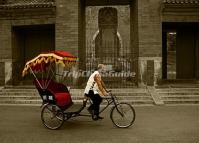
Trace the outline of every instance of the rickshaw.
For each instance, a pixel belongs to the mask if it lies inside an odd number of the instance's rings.
[[[67,110],[73,106],[73,103],[69,89],[67,86],[60,82],[57,82],[56,73],[57,67],[61,66],[65,69],[69,69],[75,65],[78,61],[77,57],[76,57],[69,53],[64,51],[51,51],[51,52],[39,54],[39,55],[26,63],[22,73],[22,77],[30,73],[34,76],[33,84],[34,84],[42,100],[41,111],[41,119],[43,124],[46,128],[54,130],[59,128],[63,125],[64,121],[68,120],[73,117],[83,116],[92,117],[92,115],[87,111],[89,113],[82,113],[86,106],[90,106],[88,105],[93,103],[89,98],[82,98],[82,104],[79,108],[74,111],[69,111]],[[110,118],[114,125],[120,128],[128,128],[134,123],[135,119],[135,111],[131,104],[125,103],[120,103],[115,95],[113,95],[109,90],[109,96],[103,98],[107,104],[101,108],[100,113],[102,113],[109,105],[113,105],[110,111]],[[63,77],[65,74],[60,75]],[[81,96],[84,97],[84,95]]]

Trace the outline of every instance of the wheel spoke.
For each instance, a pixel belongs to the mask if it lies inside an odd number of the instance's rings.
[[[132,125],[135,119],[135,112],[133,108],[130,104],[125,103],[121,103],[116,106],[118,107],[114,107],[111,112],[111,119],[112,121],[117,127],[124,128],[128,127]]]
[[[63,113],[58,106],[50,104],[48,104],[44,106],[42,110],[41,116],[43,124],[48,128],[51,129],[58,129],[63,124],[64,120],[64,115]]]

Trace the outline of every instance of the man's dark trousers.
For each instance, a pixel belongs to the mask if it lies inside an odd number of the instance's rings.
[[[91,111],[92,110],[94,110],[94,115],[97,115],[98,117],[99,113],[100,105],[102,101],[102,97],[98,94],[94,94],[93,90],[90,90],[88,94],[85,95],[90,98],[92,100],[93,104],[91,104],[91,106],[87,109]]]

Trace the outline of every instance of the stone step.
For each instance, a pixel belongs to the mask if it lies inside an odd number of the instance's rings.
[[[2,89],[1,93],[2,92],[37,92],[37,89]]]
[[[26,100],[27,99],[28,100],[41,99],[39,96],[22,96],[24,95],[18,96],[7,96],[3,95],[5,96],[0,96],[0,100]]]
[[[2,96],[39,96],[39,94],[37,93],[20,93],[22,94],[18,93],[6,93],[4,94],[0,94],[0,98]],[[136,94],[130,93],[132,94],[113,94],[116,96],[121,97],[119,96],[123,97],[127,97],[129,96],[132,97],[130,96],[135,97],[137,96],[142,97],[146,97],[144,96],[149,97],[151,97],[147,94]],[[79,95],[72,93],[71,96],[74,97],[83,97],[83,94]]]
[[[109,89],[113,92],[111,93],[146,93],[147,91],[147,89],[145,88],[136,88],[138,89],[134,88],[136,89],[132,88],[133,89],[125,88],[119,88],[117,89]],[[22,88],[24,89],[16,88],[3,88],[1,92],[37,92],[37,89],[36,88],[30,89]],[[84,93],[84,89],[70,89],[70,92],[75,93]]]
[[[35,89],[35,86],[33,85],[25,85],[19,86],[21,85],[17,86],[7,85],[3,88],[6,89]]]
[[[0,93],[0,96],[22,96],[20,95],[25,96],[37,96],[40,94],[37,92],[6,92],[4,93]]]
[[[123,102],[135,105],[141,105],[139,104],[143,105],[141,104],[148,105],[154,105],[154,102],[151,100],[133,100],[135,101],[131,100],[121,100],[119,101],[120,103]],[[82,104],[82,100],[75,100],[74,103],[78,104]],[[102,105],[106,105],[107,103],[105,100],[102,104]]]
[[[176,94],[174,93],[179,94],[189,94],[194,93],[195,94],[199,94],[199,91],[193,91],[189,90],[191,91],[157,91],[158,94]]]
[[[169,79],[160,81],[160,84],[155,87],[158,88],[189,88],[198,87],[199,89],[199,81],[197,80],[190,79],[192,80],[185,79],[172,79],[168,80]]]
[[[184,100],[189,99],[195,100],[194,99],[198,100],[199,98],[199,96],[190,95],[188,96],[181,96],[175,95],[177,96],[163,96],[161,97],[163,101],[164,100],[168,100],[166,99],[175,100],[181,100],[186,99]]]
[[[199,92],[158,92],[159,95],[163,96],[167,96],[172,95],[170,96],[175,95],[183,95],[181,96],[188,95],[199,95]]]
[[[22,86],[23,87],[13,87],[15,88],[9,87],[10,88],[7,87],[1,90],[0,91],[0,104],[7,104],[12,105],[16,104],[16,105],[20,104],[25,105],[38,105],[42,103],[42,101],[37,90],[33,87],[35,86],[26,87]],[[122,102],[127,102],[133,104],[143,104],[148,105],[146,104],[152,105],[153,103],[153,101],[150,95],[148,95],[147,90],[142,88],[134,89],[130,89],[126,88],[128,89],[111,89],[113,94],[117,96],[119,101]],[[70,91],[73,102],[78,103],[82,103],[84,89],[71,89]]]
[[[160,89],[173,88],[199,88],[199,84],[189,84],[179,85],[175,84],[177,85],[170,85],[160,86],[156,86],[156,89]]]
[[[37,90],[34,86],[23,86],[19,87],[7,87],[0,90],[0,104],[18,105],[22,104],[23,105],[39,105],[43,102],[42,101]],[[147,88],[122,88],[124,89],[118,88],[120,89],[111,89],[113,94],[116,95],[120,103],[121,102],[127,102],[131,104],[136,104],[141,105],[139,104],[149,105],[153,105],[154,103],[152,97],[149,95],[147,90],[145,89]],[[82,104],[82,101],[84,93],[84,89],[70,89],[71,96],[74,103],[78,103]],[[106,102],[102,103],[105,104]]]
[[[0,100],[0,104],[5,104],[9,105],[16,104],[27,104],[31,105],[32,104],[36,105],[36,104],[40,105],[42,104],[42,100],[36,99],[34,100]],[[136,101],[128,100],[122,100],[118,102],[124,102],[132,104],[146,104],[150,105],[148,104],[152,105],[154,104],[153,101],[149,100],[134,100]],[[82,104],[82,100],[74,100],[73,102],[76,104]],[[102,105],[106,105],[107,103],[105,100],[102,104]]]
[[[183,87],[167,88],[162,88],[156,89],[157,93],[159,94],[161,98],[164,103],[164,104],[175,105],[179,105],[183,104],[184,106],[184,104],[189,105],[195,105],[199,104],[199,88],[197,87],[191,87],[187,86],[189,87],[185,87],[181,88]]]
[[[163,101],[165,102],[163,103],[168,104],[199,104],[199,99],[181,99],[183,100],[177,99],[167,99]]]
[[[137,100],[141,99],[142,100],[146,99],[147,100],[152,100],[152,101],[154,100],[150,97],[152,96],[116,96],[118,100]],[[76,100],[77,99],[83,99],[82,95],[81,97],[79,96],[72,96],[72,99]]]
[[[17,96],[12,96],[2,95],[4,96],[0,96],[0,100],[17,100],[15,99],[24,100],[29,100],[36,99],[40,99],[41,97],[37,95],[38,96],[25,96],[21,95]],[[131,100],[137,100],[142,99],[151,100],[153,99],[149,96],[117,96],[117,99],[120,100],[128,100],[126,99]],[[74,100],[82,99],[85,97],[81,96],[72,96],[73,101]]]
[[[0,100],[0,104],[42,104],[42,100],[41,99],[27,100],[22,100],[16,99],[18,100]]]
[[[12,96],[16,96],[20,95],[29,96],[38,95],[39,93],[37,91],[33,92],[27,92],[23,91],[13,92],[14,91],[10,92],[12,91],[9,91],[5,92],[0,92],[0,96],[5,95]],[[125,92],[127,93],[113,93],[114,95],[118,96],[122,95],[120,96],[145,96],[149,93],[129,93]],[[83,91],[82,93],[72,92],[71,90],[70,94],[73,96],[83,96],[84,95]]]
[[[189,91],[194,92],[199,92],[199,88],[189,88],[185,89],[187,88],[181,88],[183,89],[176,88],[178,89],[156,89],[157,92],[191,92]]]

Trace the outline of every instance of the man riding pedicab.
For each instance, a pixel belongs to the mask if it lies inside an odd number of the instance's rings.
[[[99,64],[97,70],[92,74],[91,75],[88,80],[84,93],[86,98],[84,99],[86,100],[88,96],[92,101],[92,103],[88,109],[89,112],[91,113],[93,121],[94,120],[103,119],[103,117],[100,117],[99,114],[100,105],[102,101],[102,97],[100,96],[107,96],[108,94],[106,87],[101,77],[101,75],[105,70],[105,65],[103,64]]]

